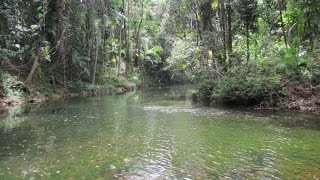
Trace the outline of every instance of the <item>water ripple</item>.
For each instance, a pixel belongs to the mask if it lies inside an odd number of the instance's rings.
[[[225,111],[221,111],[216,109],[210,108],[212,109],[206,108],[198,108],[188,107],[170,106],[159,106],[154,105],[150,106],[145,106],[144,105],[143,110],[147,111],[156,112],[160,112],[169,114],[176,113],[190,113],[193,115],[197,116],[209,114],[214,115],[222,115],[226,113]]]

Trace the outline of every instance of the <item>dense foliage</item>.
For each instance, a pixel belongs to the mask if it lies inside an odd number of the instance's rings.
[[[209,0],[193,1],[169,1],[168,19],[166,19],[164,29],[166,36],[173,37],[174,41],[171,49],[171,56],[167,59],[168,67],[176,71],[178,66],[183,70],[179,72],[184,75],[190,80],[201,83],[198,96],[205,101],[229,104],[260,105],[260,107],[280,106],[286,106],[290,108],[300,108],[304,105],[311,106],[311,110],[319,110],[319,83],[319,57],[320,3],[315,0],[300,1],[268,0],[261,1],[253,0],[225,0],[213,1]],[[309,90],[296,87],[310,87]],[[303,91],[311,91],[309,94]],[[304,101],[307,103],[299,103]]]
[[[161,3],[155,3],[151,1],[97,0],[91,1],[81,0],[53,0],[37,1],[5,0],[0,6],[1,31],[0,46],[0,52],[1,70],[15,76],[26,84],[30,88],[39,87],[33,85],[45,83],[68,88],[75,82],[84,82],[95,84],[103,84],[121,76],[129,77],[143,75],[143,67],[149,63],[155,64],[161,61],[159,54],[163,49],[153,40],[159,29],[160,19],[157,20],[156,8],[161,8]]]
[[[240,102],[247,100],[255,104],[279,105],[288,97],[288,84],[309,84],[315,88],[313,95],[318,95],[320,79],[319,60],[320,2],[316,0],[306,0],[302,1],[292,0],[135,0],[42,0],[4,0],[0,5],[0,57],[2,77],[2,87],[6,84],[8,76],[22,81],[31,93],[50,88],[62,87],[66,89],[91,85],[118,84],[120,80],[131,79],[136,83],[147,84],[196,82],[203,81],[199,96],[204,99],[216,102]],[[5,88],[1,89],[0,96],[7,94]]]

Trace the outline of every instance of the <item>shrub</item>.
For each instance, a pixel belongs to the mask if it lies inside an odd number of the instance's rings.
[[[17,83],[17,78],[7,73],[0,73],[0,81],[2,85],[2,90],[4,95],[11,97],[16,97],[20,98],[25,96],[25,92],[24,92],[20,89],[12,87]]]
[[[69,85],[68,83],[68,89],[75,92],[81,92],[83,90],[87,89],[89,86],[89,84],[81,81],[77,81],[73,82],[72,81]]]
[[[231,73],[229,72],[227,76],[214,80],[204,80],[200,85],[198,95],[200,100],[218,104],[235,105],[243,105],[247,106],[256,105],[272,106],[276,105],[284,94],[281,87],[280,81],[280,77],[268,76],[258,73],[260,72],[251,73],[250,70],[237,70]]]
[[[214,87],[216,87],[216,81],[213,81],[208,79],[204,79],[200,84],[198,92],[198,96],[200,100],[206,102],[210,101]]]

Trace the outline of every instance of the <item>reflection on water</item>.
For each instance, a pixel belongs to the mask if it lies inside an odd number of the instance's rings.
[[[151,179],[315,179],[320,178],[320,153],[319,149],[320,139],[320,125],[318,116],[288,112],[262,112],[243,110],[211,108],[192,103],[191,98],[192,88],[188,86],[177,86],[158,89],[147,89],[119,96],[96,97],[90,98],[77,98],[61,102],[56,102],[23,108],[12,109],[0,121],[0,179]]]
[[[26,108],[25,107],[21,107],[17,106],[18,107],[13,107],[7,110],[7,111],[3,119],[1,120],[0,121],[0,126],[3,126],[5,132],[8,132],[17,127],[24,121],[24,118],[20,116],[26,112]]]

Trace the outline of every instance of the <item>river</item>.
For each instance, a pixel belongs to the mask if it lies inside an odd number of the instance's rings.
[[[191,97],[193,90],[190,86],[173,86],[175,87],[150,88],[122,95],[86,98],[82,97],[19,108],[11,109],[6,115],[0,116],[0,179],[135,179],[288,179],[320,179],[320,120],[319,115],[305,114],[290,112],[277,112],[255,111],[250,110],[206,107],[200,104],[192,102]]]

